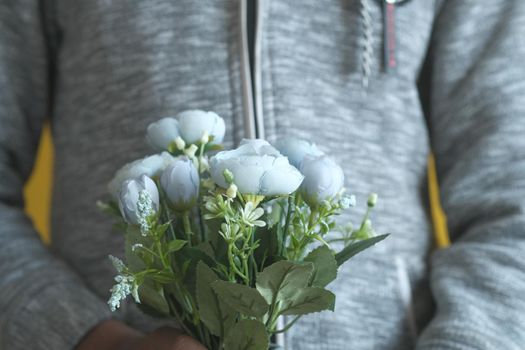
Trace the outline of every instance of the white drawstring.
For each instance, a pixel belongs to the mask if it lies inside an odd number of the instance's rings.
[[[417,328],[414,315],[414,311],[412,303],[412,293],[410,280],[407,272],[407,268],[404,260],[400,256],[396,256],[394,260],[396,265],[398,284],[399,292],[399,296],[403,305],[405,310],[405,314],[407,321],[410,334],[414,342],[415,342],[417,335]]]
[[[373,55],[373,26],[372,19],[370,13],[370,7],[369,0],[360,0],[361,7],[360,12],[361,18],[362,18],[364,39],[362,45],[362,84],[365,89],[367,89],[369,84],[369,79],[371,74],[371,70]]]

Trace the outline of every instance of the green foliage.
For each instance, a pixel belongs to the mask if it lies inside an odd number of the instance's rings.
[[[226,303],[230,307],[236,311],[246,316],[255,317],[263,317],[268,311],[269,305],[257,290],[257,289],[236,283],[218,280],[212,283],[212,287],[222,302]]]
[[[178,251],[182,249],[187,243],[188,242],[184,240],[180,240],[176,239],[177,240],[170,241],[168,244],[168,251],[169,253],[173,253]]]
[[[169,306],[166,300],[164,293],[163,288],[156,283],[152,281],[146,281],[139,287],[138,292],[141,304],[145,305],[149,308],[156,313],[163,315],[169,315]]]
[[[335,301],[335,295],[331,292],[321,288],[311,287],[299,288],[294,295],[282,301],[280,308],[280,314],[285,315],[300,315],[327,310],[334,311]]]
[[[183,285],[192,295],[196,294],[197,265],[201,262],[208,266],[215,268],[217,263],[213,259],[200,249],[196,247],[185,246],[173,256],[172,264],[173,268],[177,271]]]
[[[314,269],[310,283],[311,286],[318,287],[324,287],[337,278],[337,270],[338,266],[335,257],[334,252],[328,247],[323,245],[313,250],[305,257],[304,261],[313,263]]]
[[[264,324],[256,320],[242,320],[234,325],[229,331],[224,344],[224,350],[260,350],[267,349],[269,344],[268,337]]]
[[[346,246],[343,250],[336,254],[335,258],[339,267],[348,260],[360,252],[372,246],[386,238],[390,234],[385,234],[383,235],[377,236],[364,240],[356,242]]]
[[[296,293],[297,289],[302,288],[307,286],[313,271],[313,264],[309,263],[301,264],[288,261],[279,261],[264,269],[257,277],[256,288],[270,305],[274,305],[279,301],[290,298]]]
[[[220,303],[217,295],[214,291],[212,287],[213,282],[218,281],[218,277],[207,265],[200,261],[197,265],[196,273],[197,279],[196,284],[196,294],[199,314],[201,319],[212,334],[223,338],[225,334],[225,329],[229,329],[234,321],[234,315],[231,309],[225,303]]]

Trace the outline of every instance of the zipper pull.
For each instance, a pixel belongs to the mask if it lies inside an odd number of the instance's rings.
[[[397,50],[395,18],[396,4],[403,1],[401,0],[383,0],[384,36],[383,44],[384,46],[384,63],[385,71],[390,72],[395,71],[397,64],[396,50]]]

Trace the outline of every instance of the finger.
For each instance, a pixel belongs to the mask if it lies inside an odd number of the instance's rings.
[[[159,343],[159,345],[162,349],[179,350],[206,350],[206,348],[196,340],[189,336],[184,334],[180,331],[176,329],[168,327],[158,328],[154,333]]]
[[[172,350],[206,350],[206,349],[203,345],[193,338],[187,335],[181,334],[176,337]]]

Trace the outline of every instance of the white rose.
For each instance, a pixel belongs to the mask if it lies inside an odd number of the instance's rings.
[[[283,155],[288,157],[290,163],[299,169],[300,169],[304,158],[308,155],[313,156],[320,156],[324,153],[318,149],[315,144],[309,142],[304,140],[292,137],[286,137],[288,138],[279,139],[275,144],[276,147]]]
[[[167,117],[169,118],[164,118],[152,123],[147,127],[147,131],[146,138],[147,142],[154,150],[159,151],[163,151],[168,150],[168,146],[177,139],[180,135],[179,127],[179,123],[176,119]]]
[[[125,180],[139,177],[141,175],[146,175],[151,178],[160,176],[161,173],[170,163],[174,161],[174,157],[167,152],[161,152],[163,153],[149,156],[142,159],[136,160],[123,166],[122,168],[118,170],[112,180],[109,182],[108,187],[109,192],[115,200],[118,198],[122,184]]]
[[[340,192],[344,185],[344,174],[341,167],[331,159],[326,156],[312,157],[314,156],[306,156],[303,161],[301,171],[305,178],[301,186],[301,192],[305,201],[311,206],[316,206],[324,200],[329,200],[331,199]]]
[[[199,181],[200,183],[198,172],[193,162],[188,158],[184,156],[179,157],[166,168],[161,175],[160,182],[165,193],[174,209],[181,212],[189,209],[195,205],[199,194]]]
[[[179,128],[182,138],[189,144],[193,143],[194,144],[200,142],[203,136],[208,137],[212,136],[213,138],[211,144],[218,144],[222,143],[225,133],[225,123],[223,119],[215,113],[210,111],[208,112],[200,110],[189,110],[181,113],[177,116],[179,123]]]
[[[263,140],[243,140],[238,148],[234,150],[220,152],[210,160],[210,170],[212,178],[216,184],[226,189],[230,186],[226,181],[223,174],[226,169],[232,173],[234,178],[234,182],[240,193],[244,194],[263,195],[268,196],[289,194],[297,190],[303,180],[303,176],[295,167],[291,165],[286,157],[282,155],[273,147],[267,142]]]

